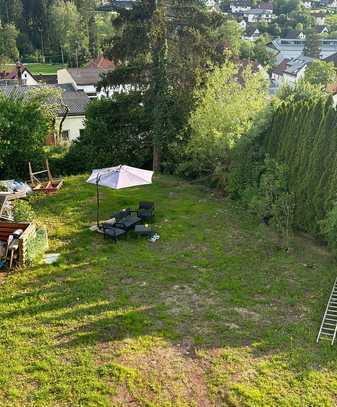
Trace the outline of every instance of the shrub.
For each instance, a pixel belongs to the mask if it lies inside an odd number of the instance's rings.
[[[112,99],[104,99],[93,101],[88,107],[86,114],[86,128],[83,134],[70,148],[69,152],[65,157],[63,163],[68,173],[77,173],[86,171],[95,168],[107,167],[113,165],[126,164],[136,166],[143,166],[151,157],[151,148],[149,127],[144,109],[141,103],[142,97],[136,93],[131,93],[127,95],[119,95]]]
[[[33,222],[36,217],[36,215],[30,203],[26,201],[22,200],[15,200],[13,204],[13,208],[14,220],[17,222]]]
[[[330,248],[331,248],[335,255],[337,255],[337,202],[334,202],[332,208],[328,211],[326,216],[324,220],[320,221],[320,230],[322,235],[326,240]]]
[[[205,176],[211,176],[214,182],[222,188],[227,184],[228,172],[231,160],[231,153],[240,138],[249,132],[257,115],[265,109],[267,103],[266,92],[266,82],[262,74],[253,74],[249,66],[241,72],[238,65],[228,62],[224,66],[215,68],[212,73],[208,76],[205,89],[196,92],[195,96],[198,101],[197,107],[190,117],[189,124],[191,131],[191,138],[187,148],[189,156],[188,165],[185,164],[184,170],[201,177]]]
[[[48,133],[49,124],[37,101],[28,102],[24,100],[7,98],[0,95],[0,179],[17,177],[25,179],[27,174],[27,165],[28,161],[39,160],[43,155],[43,149]]]

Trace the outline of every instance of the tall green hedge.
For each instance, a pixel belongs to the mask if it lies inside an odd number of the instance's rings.
[[[265,152],[278,161],[287,164],[289,171],[289,190],[294,193],[296,206],[294,221],[297,228],[319,234],[319,221],[325,218],[327,213],[332,207],[337,198],[337,114],[331,99],[326,100],[306,101],[291,103],[282,103],[273,115],[270,131],[265,132],[263,143]]]

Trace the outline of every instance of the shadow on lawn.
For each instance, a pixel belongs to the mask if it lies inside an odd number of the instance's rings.
[[[95,192],[87,187],[84,192],[71,191],[60,192],[59,201],[53,197],[41,201],[40,206],[58,216],[73,200],[73,193],[78,197],[78,206],[64,210],[64,224],[70,219],[77,226],[67,237],[70,244],[63,249],[61,265],[55,266],[38,266],[27,272],[33,274],[34,278],[16,282],[21,294],[4,296],[0,299],[0,303],[7,304],[9,310],[0,315],[1,320],[20,320],[41,323],[51,330],[56,347],[85,349],[96,344],[121,341],[125,339],[146,336],[162,337],[175,345],[188,342],[190,347],[189,356],[195,355],[194,349],[215,349],[228,347],[239,348],[250,345],[253,355],[258,356],[274,353],[283,354],[299,373],[311,368],[324,368],[327,364],[337,360],[337,355],[328,347],[315,345],[314,341],[324,307],[325,297],[317,299],[317,270],[308,268],[307,290],[301,289],[293,300],[295,304],[308,304],[308,310],[302,310],[303,318],[299,316],[300,310],[285,302],[292,275],[263,274],[256,284],[261,299],[252,299],[255,275],[265,262],[272,271],[274,264],[269,251],[260,258],[250,258],[250,252],[244,252],[237,234],[237,224],[226,226],[235,242],[228,252],[230,244],[227,235],[216,236],[219,225],[213,225],[210,218],[210,233],[202,244],[207,245],[214,237],[214,247],[207,247],[208,253],[200,252],[198,244],[192,255],[184,247],[187,237],[193,244],[195,236],[182,235],[176,243],[172,237],[174,229],[169,223],[163,231],[168,238],[154,245],[131,238],[116,245],[89,231],[86,224],[88,219],[94,219],[94,199],[88,202]],[[180,210],[175,207],[176,197],[167,200],[168,193],[161,192],[161,197],[181,221],[191,222],[189,206]],[[144,192],[137,190],[129,201],[122,193],[116,194],[114,203],[115,207],[131,206],[144,197]],[[270,292],[279,284],[281,288],[275,303],[270,304]],[[110,203],[106,200],[103,205],[103,214],[109,214]],[[200,213],[195,218],[195,222],[199,222],[205,208],[200,208]],[[158,224],[164,219],[164,213],[159,211]],[[246,255],[243,263],[236,259]],[[282,255],[274,253],[275,261]],[[207,265],[207,255],[211,264]],[[324,289],[330,285],[323,283]],[[247,244],[243,238],[242,246]],[[314,292],[316,297],[310,299]]]

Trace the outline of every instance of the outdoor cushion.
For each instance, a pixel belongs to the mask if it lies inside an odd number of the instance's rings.
[[[115,225],[116,221],[116,218],[113,217],[113,218],[106,220],[102,222],[103,227],[107,227]]]
[[[113,213],[111,217],[116,219],[116,221],[118,221],[124,218],[125,218],[131,214],[131,209],[129,208],[127,208],[120,211]]]
[[[116,222],[115,226],[122,229],[129,230],[132,228],[141,221],[141,218],[137,217],[139,216],[134,216],[130,215],[126,217],[117,222]]]

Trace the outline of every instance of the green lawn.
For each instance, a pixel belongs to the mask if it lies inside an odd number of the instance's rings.
[[[171,177],[156,178],[152,186],[115,191],[102,189],[103,217],[120,208],[136,205],[139,200],[154,200],[157,205],[156,230],[161,236],[160,241],[153,243],[131,237],[114,245],[88,230],[95,217],[95,187],[84,183],[85,176],[66,178],[65,186],[58,195],[37,198],[34,203],[40,221],[48,225],[50,237],[50,251],[62,253],[60,264],[51,266],[39,265],[12,275],[3,281],[0,303],[0,406],[262,406],[337,406],[337,349],[324,341],[317,345],[315,341],[321,318],[336,272],[336,267],[326,250],[306,237],[296,238],[289,254],[279,249],[277,236],[240,209],[214,195],[212,191]]]
[[[66,67],[66,65],[58,64],[51,64],[35,63],[31,63],[33,64],[28,64],[26,65],[30,71],[34,74],[50,75],[58,73],[57,72],[57,70],[62,69]]]

